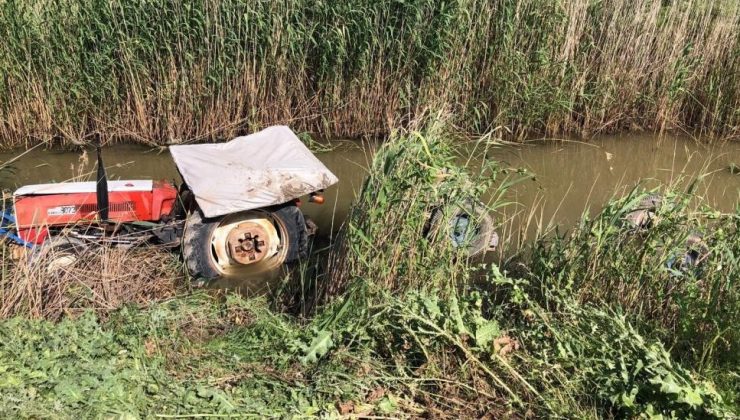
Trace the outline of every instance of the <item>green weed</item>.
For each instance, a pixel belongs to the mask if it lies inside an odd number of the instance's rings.
[[[154,305],[144,311],[134,308],[124,308],[102,323],[91,312],[76,319],[65,319],[58,323],[17,318],[4,321],[0,327],[2,342],[0,348],[2,379],[0,386],[3,416],[33,418],[107,417],[136,418],[153,416],[220,414],[224,416],[260,416],[283,415],[301,417],[337,412],[335,402],[356,398],[359,402],[373,388],[373,381],[359,376],[362,366],[351,358],[336,357],[320,366],[304,369],[297,364],[295,344],[302,334],[300,326],[268,311],[265,303],[258,300],[246,301],[233,295],[222,301],[202,294]]]

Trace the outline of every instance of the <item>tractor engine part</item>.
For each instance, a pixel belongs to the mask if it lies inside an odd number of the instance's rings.
[[[67,183],[31,185],[20,188],[14,194],[15,221],[18,234],[23,240],[40,245],[47,237],[50,229],[57,227],[79,225],[99,221],[96,188],[96,182],[75,182]],[[178,192],[173,185],[165,182],[131,180],[129,181],[108,181],[108,220],[114,223],[121,223],[141,221],[158,221],[172,212]]]

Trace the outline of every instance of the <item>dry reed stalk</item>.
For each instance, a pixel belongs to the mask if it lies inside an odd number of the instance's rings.
[[[182,275],[175,255],[167,251],[149,248],[127,250],[98,246],[89,248],[81,253],[78,260],[72,266],[49,270],[46,263],[56,256],[51,254],[29,263],[27,255],[15,264],[6,265],[0,289],[0,318],[19,316],[57,320],[66,315],[75,315],[91,309],[101,316],[126,304],[144,305],[176,295],[176,282]]]
[[[379,3],[247,2],[200,0],[184,6],[178,2],[94,3],[84,0],[28,0],[0,4],[0,74],[0,134],[6,147],[42,142],[80,143],[91,133],[100,133],[104,140],[158,143],[225,138],[274,123],[288,123],[297,129],[340,138],[387,134],[395,127],[411,122],[427,109],[449,109],[456,125],[466,132],[481,133],[500,128],[518,139],[533,133],[587,135],[629,129],[684,129],[738,137],[740,97],[740,3],[719,0],[662,2],[617,0],[595,4],[584,0],[555,1],[473,0],[454,2]]]

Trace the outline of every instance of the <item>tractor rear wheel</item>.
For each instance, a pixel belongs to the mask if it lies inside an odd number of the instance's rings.
[[[183,236],[182,247],[183,258],[190,275],[199,282],[223,279],[230,280],[258,280],[267,274],[281,268],[284,264],[296,261],[306,256],[308,247],[307,231],[304,216],[295,205],[290,204],[274,208],[241,212],[214,218],[204,218],[199,210],[192,212],[186,222]]]

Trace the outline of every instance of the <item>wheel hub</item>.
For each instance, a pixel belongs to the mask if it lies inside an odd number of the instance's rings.
[[[268,213],[259,211],[241,213],[225,218],[212,234],[211,239],[213,261],[224,276],[237,277],[244,277],[256,270],[268,269],[281,264],[284,258],[283,240],[274,221]]]
[[[230,257],[236,262],[240,264],[248,264],[258,262],[264,258],[269,247],[266,243],[266,239],[269,240],[269,236],[265,230],[257,224],[248,222],[240,224],[230,231],[227,238],[228,248]]]

